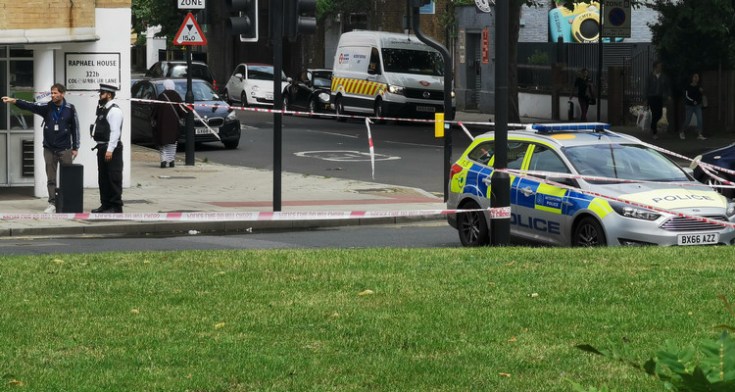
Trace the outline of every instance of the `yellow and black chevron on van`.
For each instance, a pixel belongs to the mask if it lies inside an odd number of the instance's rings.
[[[381,83],[372,81],[349,78],[337,77],[332,79],[332,92],[340,92],[344,94],[372,97],[383,94],[387,87],[386,83]]]

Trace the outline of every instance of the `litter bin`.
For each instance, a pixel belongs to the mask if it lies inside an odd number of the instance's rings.
[[[83,213],[83,165],[79,164],[73,164],[67,165],[61,164],[59,170],[59,180],[56,191],[56,209],[57,213]]]

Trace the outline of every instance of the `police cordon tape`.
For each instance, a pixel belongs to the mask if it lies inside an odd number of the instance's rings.
[[[676,211],[661,208],[654,206],[604,194],[570,186],[532,175],[543,172],[522,171],[511,169],[496,169],[492,172],[505,172],[519,177],[531,179],[531,180],[574,191],[590,196],[597,197],[616,202],[668,215],[716,225],[731,228],[735,228],[735,223],[732,223],[695,215],[686,214]],[[555,177],[584,178],[587,176],[567,175],[563,175],[560,173],[553,173]],[[490,176],[485,179],[486,183],[490,182]],[[607,179],[607,181],[618,181],[615,179]]]
[[[431,210],[400,210],[378,211],[320,211],[266,212],[202,212],[190,213],[186,212],[174,213],[74,213],[34,214],[6,214],[0,213],[0,221],[26,220],[75,221],[125,221],[148,222],[228,222],[283,221],[296,220],[301,221],[318,220],[395,218],[396,217],[416,217],[442,215],[473,212],[486,212],[494,219],[509,219],[511,215],[510,207],[497,208],[466,210],[439,209]]]
[[[537,175],[617,182],[644,182],[646,181],[618,179],[551,172],[524,172],[508,169],[495,169],[499,172],[503,171],[533,180],[600,198],[679,217],[722,226],[735,228],[735,224],[660,208],[569,186],[532,175]],[[373,117],[367,116],[306,112],[250,107],[235,107],[228,105],[232,110],[238,110],[309,117],[317,115],[321,116],[364,120],[367,128],[373,177],[374,179],[374,147],[370,127],[372,121],[396,121],[424,123],[435,123],[434,119],[413,119],[386,117]],[[241,220],[246,216],[251,220],[262,220],[271,220],[279,220],[281,215],[295,219],[307,220],[312,219],[327,219],[366,218],[372,217],[372,212],[364,211],[354,211],[352,212],[329,212],[313,213],[309,212],[293,213],[274,212],[270,213],[241,213],[246,215],[233,220]],[[735,171],[698,161],[629,136],[611,131],[605,130],[611,134],[639,143],[662,153],[695,163],[701,167],[704,172],[720,183],[710,185],[714,187],[729,188],[735,184],[716,175],[712,171],[719,171],[735,175]],[[448,210],[410,211],[413,215],[405,215],[408,211],[384,211],[376,213],[376,217],[452,214],[486,210],[492,219],[501,219],[510,218],[510,207],[501,207],[475,210]],[[140,214],[71,214],[76,217],[67,219],[100,220],[140,220]],[[477,122],[445,121],[449,124],[457,124],[472,141],[474,138],[464,124],[495,127],[494,122]],[[240,214],[238,213],[204,213],[214,220],[230,220],[226,214]],[[174,215],[178,218],[169,217],[167,213],[157,215],[167,215],[152,220],[192,220],[184,215]],[[129,100],[155,104],[179,104],[153,100],[132,98]],[[218,107],[222,105],[194,104],[184,104],[191,110],[193,106]],[[529,124],[510,123],[507,127],[518,128],[526,128]],[[43,216],[52,214],[26,214],[23,216]],[[106,217],[99,218],[95,215],[102,215]],[[87,215],[83,219],[77,217]],[[17,218],[21,219],[34,219],[32,218]]]

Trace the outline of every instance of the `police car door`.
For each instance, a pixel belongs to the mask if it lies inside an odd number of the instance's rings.
[[[516,196],[516,207],[511,222],[523,236],[537,241],[551,243],[563,243],[564,234],[571,223],[568,221],[570,217],[563,215],[567,191],[567,189],[543,182],[547,176],[530,173],[529,177],[521,178],[518,182]],[[524,161],[524,169],[530,171],[567,173],[571,172],[556,152],[549,147],[539,144],[535,144],[530,146],[530,157]]]

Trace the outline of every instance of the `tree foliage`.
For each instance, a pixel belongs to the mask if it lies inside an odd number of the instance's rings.
[[[720,66],[728,70],[735,64],[735,7],[732,0],[681,0],[677,1],[667,0],[655,0],[649,7],[661,13],[658,22],[650,26],[653,36],[653,42],[658,49],[660,58],[673,77],[681,83],[690,73],[716,69]]]
[[[139,33],[145,33],[148,26],[152,26],[161,25],[161,31],[155,36],[168,36],[170,40],[177,32],[183,20],[183,13],[179,11],[175,0],[132,0],[133,29]]]

